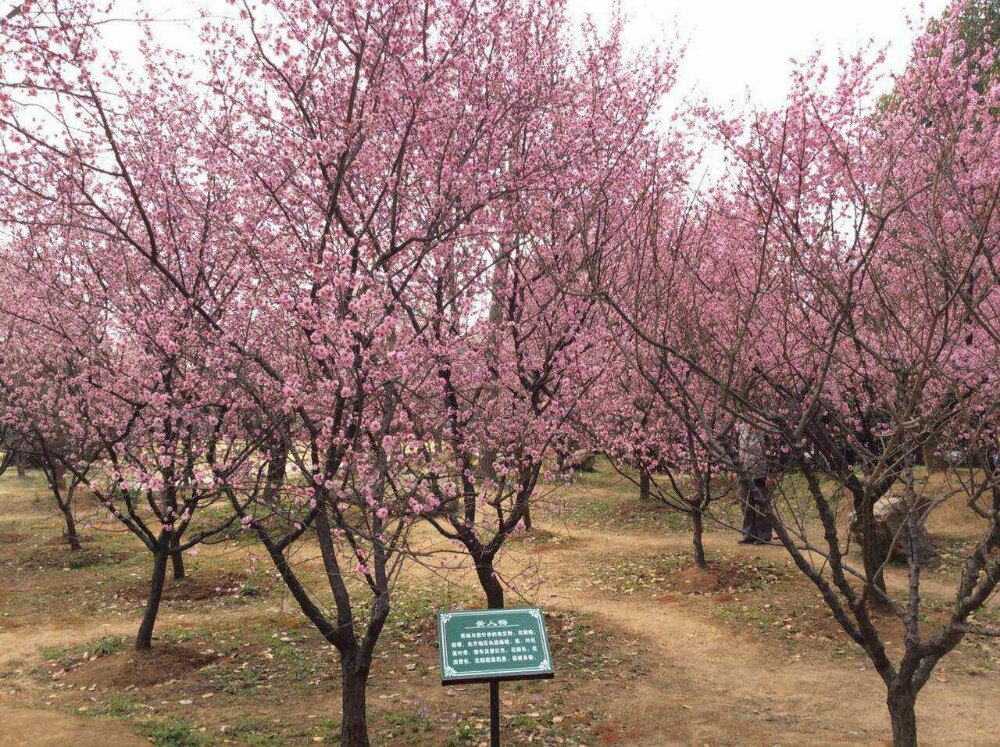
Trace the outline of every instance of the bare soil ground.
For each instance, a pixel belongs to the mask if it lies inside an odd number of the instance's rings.
[[[886,744],[889,731],[882,685],[862,654],[835,625],[817,594],[778,547],[740,547],[730,531],[712,525],[706,538],[710,567],[700,571],[690,561],[690,537],[683,517],[637,501],[634,489],[605,468],[553,493],[551,504],[534,512],[539,530],[517,538],[502,562],[510,606],[536,602],[546,610],[558,676],[548,681],[502,685],[505,743],[612,745],[719,744]],[[188,579],[168,586],[152,652],[140,656],[129,648],[141,613],[148,556],[95,514],[81,517],[87,541],[79,559],[59,547],[60,522],[37,481],[0,477],[0,745],[207,745],[211,744],[290,745],[337,741],[340,691],[337,657],[299,614],[255,545],[240,539],[206,548],[187,561]],[[479,745],[486,741],[488,712],[485,686],[440,687],[433,613],[440,609],[481,606],[476,587],[460,559],[441,554],[441,565],[411,566],[399,589],[373,672],[369,699],[371,732],[376,745]],[[1000,710],[1000,648],[993,641],[969,640],[941,665],[918,701],[919,729],[925,744],[1000,744],[995,717]],[[926,571],[927,626],[946,610],[961,548],[974,536],[976,521],[959,508],[947,507],[936,515],[930,529],[943,553]],[[308,574],[316,565],[315,549],[306,547],[294,558]],[[420,530],[417,538],[426,548],[447,549],[434,534]],[[886,620],[890,651],[898,653],[899,630]],[[890,569],[889,586],[902,591],[903,572]],[[983,614],[991,621],[1000,617],[995,600]]]

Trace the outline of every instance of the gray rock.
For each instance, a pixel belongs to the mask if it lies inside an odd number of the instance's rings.
[[[874,527],[874,540],[879,548],[889,548],[888,553],[891,560],[898,562],[906,562],[909,556],[910,544],[906,524],[909,505],[905,496],[897,494],[887,494],[876,502],[873,509]],[[934,556],[935,552],[924,522],[919,519],[917,529],[916,545],[918,561],[924,562]],[[863,542],[861,522],[852,513],[850,526],[852,534],[859,544]],[[923,506],[918,506],[914,509],[922,513]]]
[[[565,466],[576,471],[593,472],[596,464],[597,455],[592,452],[582,450],[571,453],[565,461]]]

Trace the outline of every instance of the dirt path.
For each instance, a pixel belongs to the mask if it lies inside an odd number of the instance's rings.
[[[609,629],[619,632],[626,651],[645,651],[649,675],[627,682],[608,675],[605,696],[595,707],[610,714],[611,721],[600,730],[608,742],[625,745],[718,744],[886,744],[889,731],[882,684],[862,659],[813,656],[800,660],[776,643],[757,639],[714,621],[709,599],[665,601],[660,595],[620,597],[604,593],[590,582],[589,570],[603,555],[690,547],[690,540],[684,532],[603,531],[562,525],[552,527],[567,539],[541,547],[513,546],[505,564],[536,566],[544,581],[536,597],[544,607],[592,614]],[[987,714],[1000,713],[1000,679],[992,674],[985,677],[954,677],[945,684],[933,681],[921,695],[918,707],[922,744],[994,745]],[[147,743],[129,732],[126,724],[46,710],[13,707],[0,704],[0,746],[29,744],[113,747]],[[67,617],[58,624],[0,629],[0,664],[36,658],[43,647],[67,645],[113,633],[131,636],[136,625],[133,616],[111,618]],[[788,562],[783,548],[735,546],[730,535],[710,534],[705,538],[709,549],[747,555],[768,555],[776,561]],[[167,614],[157,624],[161,631],[189,622],[199,614]],[[429,569],[413,566],[412,574],[430,574]],[[424,540],[441,545],[440,538],[428,533]],[[928,585],[930,595],[947,592]]]
[[[141,617],[138,612],[132,615],[120,615],[111,621],[78,615],[57,619],[53,623],[42,626],[32,625],[13,627],[9,629],[0,628],[0,666],[19,660],[29,660],[36,657],[43,648],[62,648],[96,640],[109,635],[119,635],[130,641],[134,637]],[[197,615],[181,613],[163,612],[157,618],[157,631],[169,630],[181,623],[188,622]]]
[[[579,540],[612,542],[612,546],[608,548],[621,550],[641,548],[647,550],[680,549],[690,551],[692,546],[690,535],[675,531],[658,533],[621,530],[614,533],[575,527],[562,526],[559,531]],[[706,550],[721,550],[744,555],[763,555],[793,565],[790,557],[784,548],[778,544],[750,549],[735,543],[733,533],[706,533],[703,540]],[[950,601],[954,599],[956,584],[945,582],[924,572],[921,577],[921,595]],[[906,568],[890,566],[884,570],[889,590],[905,592],[908,582]],[[1000,594],[987,601],[987,606],[1000,606]],[[856,557],[856,565],[861,566],[861,559]]]
[[[720,627],[704,616],[677,604],[638,598],[614,599],[598,596],[579,581],[565,577],[564,569],[578,569],[602,553],[668,546],[674,543],[649,535],[572,530],[573,542],[549,555],[545,562],[547,605],[593,613],[613,627],[635,635],[645,647],[653,672],[635,689],[613,700],[611,710],[622,722],[642,725],[626,742],[632,744],[768,742],[788,744],[883,743],[888,732],[888,718],[884,708],[882,684],[875,673],[851,658],[819,666],[814,659],[806,663],[776,654],[775,649]],[[984,738],[983,714],[1000,712],[1000,683],[979,678],[936,686],[933,681],[921,695],[918,710],[924,743],[951,744],[995,744],[995,739]]]
[[[22,747],[27,744],[36,747],[65,747],[69,745],[76,747],[132,747],[138,745],[149,745],[148,741],[134,735],[123,725],[111,721],[76,717],[48,710],[14,709],[0,705],[0,747]]]

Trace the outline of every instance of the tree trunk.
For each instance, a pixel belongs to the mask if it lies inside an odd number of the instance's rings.
[[[72,551],[77,551],[81,550],[81,545],[77,531],[74,517],[70,505],[64,507],[60,507],[63,514],[66,526],[66,536],[69,544]]]
[[[342,704],[341,743],[342,747],[369,747],[370,744],[367,731],[366,708],[366,693],[369,670],[368,666],[359,666],[354,663],[353,657],[341,656],[342,677]]]
[[[645,470],[640,471],[640,500],[645,501],[649,500],[650,496],[650,474]]]
[[[883,566],[890,548],[882,546],[874,539],[870,539],[863,548],[864,564],[866,578],[872,578],[872,584],[876,591],[871,597],[870,603],[873,608],[885,610],[890,608],[886,598],[887,590]]]
[[[66,469],[59,463],[57,462],[52,465],[51,478],[54,481],[55,489],[61,490],[66,487]]]
[[[917,730],[915,710],[915,704],[916,696],[909,690],[897,689],[890,692],[887,702],[892,725],[894,747],[917,747]]]
[[[19,452],[15,454],[14,460],[18,477],[22,479],[26,477],[26,461],[23,453]]]
[[[486,560],[485,559],[476,561],[476,569],[478,578],[486,596],[488,607],[491,609],[502,609],[504,606],[504,592],[503,587],[496,575],[493,568],[492,559]]]
[[[888,555],[889,548],[881,546],[877,537],[874,514],[874,501],[856,495],[854,499],[854,508],[855,514],[859,519],[861,528],[860,537],[863,562],[866,578],[871,580],[874,591],[869,602],[874,609],[885,609],[889,607],[885,597],[886,593],[886,584],[882,567],[884,562]]]
[[[692,515],[692,533],[695,563],[697,567],[703,569],[707,567],[705,552],[703,542],[703,516],[700,510],[696,509]]]
[[[147,650],[151,648],[153,630],[162,596],[164,585],[168,555],[167,551],[159,551],[154,554],[153,570],[150,582],[150,592],[135,643],[136,650]]]
[[[530,503],[524,506],[525,507],[522,521],[526,530],[532,530],[532,523],[530,511]]]
[[[172,536],[170,542],[171,549],[172,577],[174,581],[179,581],[185,578],[185,570],[182,552],[178,549],[180,538]]]

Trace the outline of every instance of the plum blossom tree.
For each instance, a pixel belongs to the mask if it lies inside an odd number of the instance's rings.
[[[343,744],[368,744],[364,690],[413,518],[440,506],[426,464],[413,470],[435,429],[416,425],[427,389],[427,362],[455,355],[453,337],[439,354],[434,334],[435,286],[466,302],[477,295],[451,291],[487,272],[489,250],[516,241],[515,222],[535,194],[580,200],[609,180],[614,160],[646,125],[621,107],[601,108],[619,81],[598,63],[617,54],[615,41],[574,61],[564,3],[373,2],[322,5],[283,2],[238,5],[238,17],[204,24],[202,64],[158,44],[150,31],[141,42],[146,67],[131,70],[102,42],[101,12],[89,3],[33,3],[4,24],[1,53],[10,63],[0,102],[0,123],[8,146],[0,170],[5,196],[3,222],[23,232],[40,225],[65,236],[60,244],[93,281],[93,292],[117,297],[108,335],[117,357],[94,392],[113,392],[122,413],[104,419],[111,482],[102,495],[126,502],[121,521],[135,527],[158,559],[187,520],[187,503],[172,507],[168,496],[179,489],[198,503],[225,495],[242,524],[260,538],[303,612],[341,656],[343,672]],[[526,403],[529,458],[502,467],[523,474],[521,496],[534,485],[549,430],[552,375],[584,347],[560,316],[548,340],[525,342],[520,371],[509,369],[520,407]],[[287,558],[295,545],[316,539],[324,570],[324,590],[309,589]],[[657,92],[626,86],[621,95],[636,111]],[[157,518],[157,531],[136,520],[140,493]],[[519,321],[553,303],[527,300],[513,309]],[[498,359],[520,341],[524,328],[493,345]],[[537,277],[520,268],[497,274],[497,284]],[[601,157],[584,167],[576,141],[586,142]],[[510,405],[493,385],[491,411]],[[558,226],[558,245],[571,241],[573,226]],[[521,519],[520,508],[504,522],[501,538]],[[448,262],[452,255],[470,256],[473,267]],[[134,276],[122,284],[121,265]]]
[[[342,8],[333,16],[281,7],[276,25],[251,17],[252,43],[230,54],[261,77],[267,93],[243,106],[244,115],[279,138],[289,131],[299,134],[288,154],[270,152],[271,139],[248,139],[239,145],[251,185],[264,195],[270,236],[254,238],[262,247],[258,276],[274,278],[276,329],[290,330],[292,357],[279,368],[280,396],[265,396],[265,423],[288,423],[274,439],[278,461],[286,453],[309,482],[305,492],[285,479],[282,499],[302,508],[289,525],[257,505],[247,524],[258,533],[305,613],[342,655],[344,744],[366,744],[365,689],[375,647],[390,608],[390,595],[413,520],[441,507],[445,497],[436,493],[439,429],[421,420],[430,372],[441,371],[457,340],[440,335],[444,321],[435,311],[473,298],[465,286],[479,289],[489,262],[485,247],[508,241],[506,209],[541,187],[554,169],[563,169],[552,121],[570,105],[553,97],[567,84],[564,10],[560,4],[374,4],[361,8]],[[315,530],[336,612],[334,620],[324,614],[282,554],[309,530]],[[282,47],[289,28],[310,53],[301,59]],[[519,157],[518,146],[528,141],[546,156],[530,164]],[[247,96],[241,87],[232,92],[234,102]]]
[[[678,167],[694,158],[680,132],[671,150],[658,152],[642,172],[640,197],[628,204],[628,227],[615,251],[589,256],[587,268],[595,288],[627,288],[627,293],[602,293],[608,313],[604,319],[612,346],[602,379],[591,393],[593,416],[586,421],[589,439],[608,453],[623,476],[639,485],[641,493],[691,518],[694,561],[700,567],[707,565],[702,537],[711,502],[729,492],[736,457],[735,418],[715,386],[705,386],[698,372],[702,368],[715,371],[722,381],[731,382],[743,372],[711,346],[704,325],[725,325],[719,314],[706,315],[730,280],[712,258],[722,238],[710,203],[693,201],[682,175],[691,169]],[[680,359],[671,352],[681,345],[688,359]],[[641,326],[630,323],[641,318]]]
[[[103,33],[106,12],[87,0],[21,5],[0,23],[0,224],[4,226],[2,319],[11,336],[0,373],[4,427],[40,449],[57,489],[60,471],[86,486],[152,554],[150,594],[136,647],[149,647],[168,565],[182,574],[181,552],[239,525],[256,534],[303,613],[342,659],[342,743],[368,745],[366,685],[414,524],[424,519],[469,554],[490,607],[505,603],[495,562],[506,541],[529,516],[552,450],[587,431],[622,460],[657,476],[656,494],[693,517],[696,559],[718,472],[741,473],[733,432],[740,421],[766,433],[784,462],[800,472],[823,531],[818,540],[788,501],[772,509],[781,542],[883,679],[897,744],[916,742],[915,699],[940,659],[971,633],[990,633],[971,618],[998,584],[1000,489],[995,397],[1000,331],[996,256],[1000,90],[995,45],[969,46],[970,5],[959,3],[917,43],[912,64],[886,97],[876,97],[881,60],[845,59],[837,76],[810,60],[783,109],[733,119],[702,113],[729,156],[719,187],[694,202],[684,190],[693,163],[683,138],[655,135],[659,100],[674,80],[672,55],[634,59],[624,52],[620,24],[604,35],[589,27],[576,43],[561,0],[236,3],[234,18],[205,20],[197,56],[159,44],[149,24],[136,25],[145,65],[126,66]],[[928,511],[961,494],[983,521],[983,535],[959,579],[953,612],[935,631],[922,623],[918,537]],[[930,498],[918,463],[927,448],[958,455],[950,495]],[[894,490],[902,495],[906,519],[890,542],[875,532],[875,506]],[[909,547],[907,599],[892,597],[884,569],[896,543]],[[906,631],[903,656],[892,662],[876,622],[884,613],[898,616]],[[850,501],[860,530],[860,570],[836,521],[839,500]],[[318,545],[322,582],[315,585],[290,556]]]
[[[517,248],[495,265],[507,274],[504,280],[475,268],[483,255],[448,258],[465,266],[457,273],[445,272],[432,277],[434,303],[427,317],[412,309],[414,323],[426,328],[429,344],[424,370],[433,371],[410,406],[414,432],[421,434],[422,447],[412,458],[409,468],[432,510],[423,515],[442,535],[458,543],[470,557],[489,606],[498,608],[504,605],[504,590],[494,564],[506,540],[526,521],[551,448],[566,431],[577,402],[595,376],[585,359],[592,346],[591,327],[598,320],[594,303],[572,298],[546,275],[526,245],[538,237],[521,237]],[[501,299],[499,312],[485,316],[481,300]],[[452,277],[459,278],[463,289],[457,294],[443,282]],[[482,281],[461,281],[479,275]]]
[[[47,428],[43,423],[52,423],[39,410],[37,398],[45,399],[48,395],[35,389],[28,393],[23,388],[13,387],[6,383],[1,385],[3,392],[5,417],[13,424],[4,429],[21,454],[30,454],[36,463],[40,465],[49,489],[65,525],[65,537],[70,550],[75,552],[82,549],[81,540],[77,527],[77,519],[74,509],[74,501],[86,475],[96,458],[96,451],[85,430],[79,442],[71,446],[67,443],[68,438],[64,427]],[[68,474],[59,455],[77,453],[79,473]],[[51,370],[44,373],[47,388],[58,385],[65,379],[59,379]],[[16,403],[16,397],[27,395],[33,399],[33,405],[27,408]],[[65,400],[55,402],[60,409]]]
[[[229,378],[205,378],[221,361],[199,356],[206,350],[193,326],[182,322],[186,314],[171,314],[168,297],[156,292],[156,278],[143,280],[125,260],[112,268],[98,261],[102,248],[88,245],[88,236],[50,226],[45,230],[31,229],[25,243],[15,243],[4,272],[11,291],[1,311],[26,331],[8,344],[2,384],[7,408],[41,459],[73,539],[71,499],[73,489],[84,483],[120,524],[139,539],[152,555],[150,591],[135,648],[149,648],[169,561],[173,559],[175,580],[183,577],[182,552],[219,535],[234,521],[232,514],[202,521],[199,510],[211,505],[229,505],[215,484],[214,473],[232,477],[246,465],[254,444],[232,437],[242,416],[238,390]]]
[[[412,406],[412,422],[425,445],[411,466],[436,510],[425,519],[468,554],[489,607],[504,606],[504,585],[497,571],[497,560],[508,538],[520,527],[528,527],[541,478],[556,471],[552,450],[572,437],[587,392],[601,374],[609,348],[597,303],[587,292],[580,269],[584,256],[622,241],[624,205],[631,200],[629,177],[646,152],[660,97],[672,86],[675,64],[671,55],[653,56],[633,66],[622,48],[620,23],[605,36],[589,28],[572,68],[548,73],[543,98],[553,105],[514,137],[510,160],[517,180],[532,187],[514,192],[498,205],[495,231],[479,244],[465,242],[438,256],[416,280],[417,293],[406,300],[407,317],[428,346],[424,370],[432,372]],[[549,67],[566,63],[557,57]]]
[[[81,549],[74,508],[74,499],[84,476],[96,460],[99,449],[91,430],[67,422],[73,394],[80,391],[75,379],[73,341],[59,336],[58,329],[71,334],[80,341],[87,339],[97,318],[84,303],[67,304],[60,294],[57,304],[49,305],[48,284],[36,282],[26,291],[24,269],[38,267],[37,257],[25,257],[16,250],[4,253],[3,282],[9,293],[0,303],[0,310],[6,329],[0,376],[0,400],[6,441],[15,449],[41,467],[52,495],[64,521],[66,541],[73,552]],[[73,453],[80,474],[68,473],[62,458]]]
[[[695,388],[711,392],[717,406],[768,435],[786,464],[802,473],[810,506],[820,516],[821,538],[794,511],[794,499],[771,508],[779,538],[801,571],[816,585],[836,620],[869,657],[885,685],[895,744],[916,744],[915,700],[939,661],[969,634],[994,634],[971,619],[997,586],[996,466],[987,455],[995,448],[997,278],[994,259],[998,186],[996,84],[977,71],[994,69],[996,48],[969,51],[959,33],[963,4],[955,3],[946,17],[918,40],[910,66],[885,100],[874,95],[881,60],[845,59],[834,77],[813,59],[799,75],[786,108],[716,125],[733,161],[719,200],[711,200],[715,216],[708,260],[676,293],[711,291],[672,310],[697,335],[662,336],[613,284],[601,288],[610,308],[643,342],[697,374]],[[919,531],[929,512],[946,500],[962,499],[982,518],[982,534],[958,578],[952,610],[933,625],[923,620]],[[894,491],[900,496],[904,517],[896,537],[884,544],[874,528],[874,503]],[[961,456],[944,491],[916,468],[926,447]],[[908,549],[906,591],[902,601],[889,592],[883,575],[894,539]],[[862,569],[855,568],[837,519],[841,499],[851,503],[860,525]],[[898,618],[905,632],[903,654],[893,662],[877,621],[885,614]],[[670,269],[677,264],[666,250],[649,253]],[[681,400],[695,399],[687,385]]]
[[[696,388],[694,375],[654,347],[636,343],[633,336],[630,352],[614,356],[592,396],[605,404],[594,410],[596,417],[588,421],[589,439],[602,445],[619,474],[639,487],[641,499],[655,501],[688,517],[691,523],[693,560],[698,568],[708,566],[703,540],[706,520],[725,521],[710,512],[713,502],[728,497],[734,486],[731,480],[736,420],[729,412],[717,407],[711,393]],[[682,375],[679,385],[670,380],[675,375]],[[655,349],[660,355],[648,356]]]

